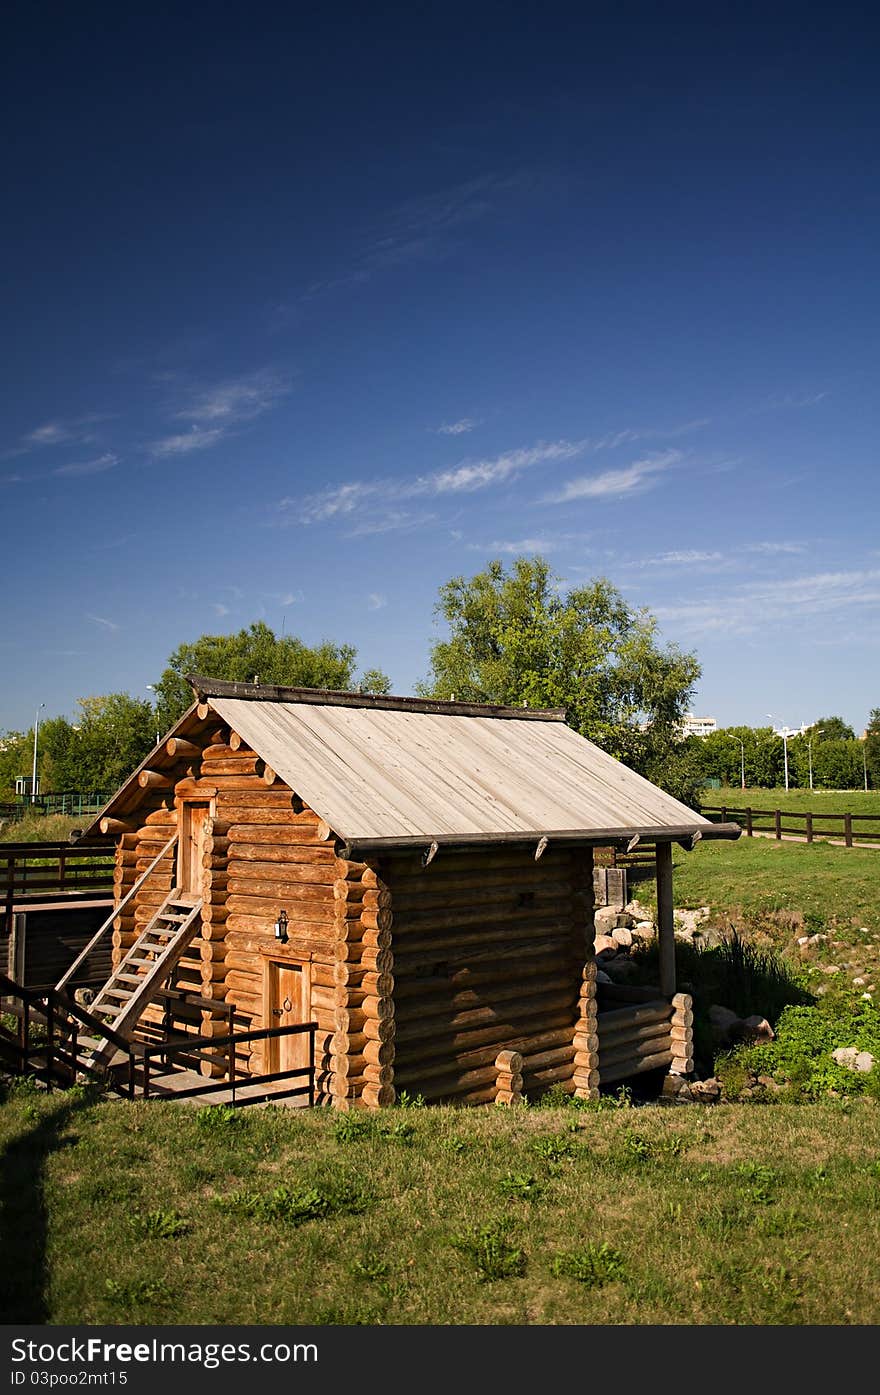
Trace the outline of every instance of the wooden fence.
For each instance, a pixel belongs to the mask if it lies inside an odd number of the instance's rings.
[[[82,815],[93,815],[100,811],[113,795],[114,791],[87,792],[77,791],[61,791],[32,796],[20,796],[14,801],[0,803],[0,821],[16,822],[34,813],[41,815],[56,814],[78,817]]]
[[[817,838],[841,838],[847,847],[854,847],[854,838],[862,842],[880,842],[880,815],[805,811],[799,812],[778,809],[770,810],[756,809],[752,807],[738,808],[726,806],[702,806],[702,815],[718,823],[732,820],[741,824],[747,837],[759,833],[773,833],[777,840],[781,840],[784,834],[794,834],[811,843]]]

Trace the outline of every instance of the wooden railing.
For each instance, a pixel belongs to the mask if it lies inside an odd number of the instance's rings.
[[[0,900],[4,913],[4,930],[10,931],[12,911],[25,900],[43,899],[68,895],[72,892],[113,891],[114,848],[112,844],[80,845],[65,843],[24,843],[0,842]]]
[[[0,1066],[13,1074],[34,1077],[51,1090],[53,1086],[70,1087],[83,1075],[107,1086],[126,1098],[135,1098],[139,1091],[145,1098],[162,1097],[186,1098],[220,1092],[228,1093],[234,1106],[304,1095],[311,1107],[315,1098],[315,1023],[234,1033],[221,1037],[180,1037],[149,1044],[121,1037],[84,1008],[56,990],[35,993],[0,972],[0,998],[3,1012],[17,1020],[14,1031],[0,1020]],[[308,1033],[309,1064],[284,1071],[258,1074],[239,1073],[236,1048],[259,1041],[280,1039]],[[215,1065],[220,1051],[226,1061],[226,1076],[184,1089],[156,1089],[154,1060],[160,1060],[166,1069],[178,1057],[189,1063],[196,1059],[209,1059]],[[80,1040],[80,1024],[86,1027],[90,1039],[106,1038],[124,1058],[110,1069],[93,1065]],[[254,1088],[286,1081],[302,1082],[280,1091],[260,1091]],[[203,1006],[208,1001],[189,996],[189,1006]],[[213,1010],[225,1006],[212,1001],[207,1005]]]
[[[158,864],[168,853],[177,842],[178,834],[175,832],[122,900],[117,904],[92,938],[69,967],[56,985],[56,989],[61,990],[71,979],[79,967],[83,963],[112,926],[114,921],[141,888]]]
[[[149,1098],[151,1091],[151,1060],[157,1057],[167,1066],[175,1056],[191,1057],[200,1055],[216,1065],[218,1052],[226,1052],[226,1077],[212,1080],[202,1085],[168,1091],[176,1099],[230,1091],[232,1104],[242,1105],[307,1094],[309,1106],[314,1105],[315,1041],[316,1023],[311,1023],[235,1033],[222,1037],[182,1037],[142,1047],[143,1074],[142,1079],[143,1096]],[[257,1075],[245,1074],[239,1076],[236,1061],[236,1047],[260,1041],[275,1040],[307,1033],[309,1038],[309,1061],[307,1066]],[[237,1086],[259,1086],[289,1080],[302,1080],[306,1083],[288,1089],[257,1094],[236,1095]]]
[[[714,822],[726,822],[731,818],[742,825],[747,835],[752,837],[756,833],[772,833],[778,841],[787,833],[805,837],[807,843],[811,843],[817,838],[842,838],[846,847],[854,847],[854,838],[864,842],[880,842],[880,815],[807,811],[803,812],[777,809],[736,808],[725,805],[704,806],[700,812]]]

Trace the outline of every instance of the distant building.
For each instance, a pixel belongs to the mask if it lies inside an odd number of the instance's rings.
[[[681,733],[683,737],[694,736],[704,737],[717,731],[717,720],[710,717],[698,717],[691,713],[686,713],[681,724]]]

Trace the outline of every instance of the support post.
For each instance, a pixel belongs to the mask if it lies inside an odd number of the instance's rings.
[[[577,1097],[592,1100],[598,1099],[600,1075],[599,1064],[599,1042],[597,1026],[596,969],[595,959],[591,958],[584,965],[578,1005],[578,1017],[575,1024],[573,1039],[575,1068],[573,1075],[574,1093]]]
[[[676,984],[674,927],[673,876],[672,848],[670,843],[657,843],[655,852],[656,876],[660,992],[665,997],[671,999],[675,992]]]

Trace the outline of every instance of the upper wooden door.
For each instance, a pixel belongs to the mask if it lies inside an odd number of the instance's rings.
[[[211,801],[186,800],[181,803],[178,854],[178,870],[177,883],[179,891],[198,897],[202,897],[203,877],[203,855],[206,830],[211,814]]]

